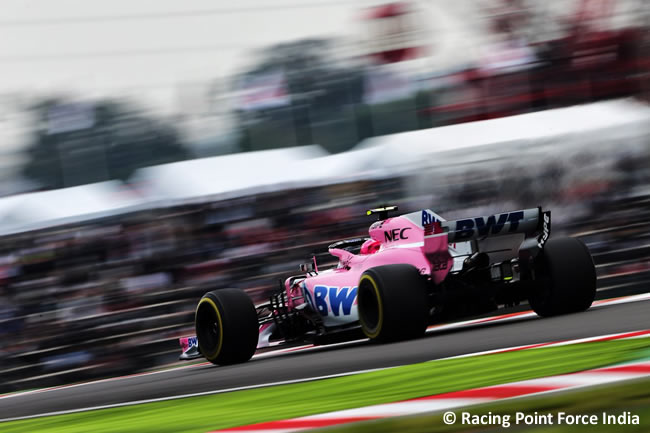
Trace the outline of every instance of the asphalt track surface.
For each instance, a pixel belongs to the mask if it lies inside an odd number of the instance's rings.
[[[650,329],[650,300],[621,304],[600,306],[582,313],[543,319],[535,317],[492,323],[484,323],[464,328],[433,331],[421,339],[384,345],[361,342],[332,347],[322,346],[314,350],[294,352],[254,359],[244,364],[223,367],[201,365],[148,375],[126,377],[0,399],[0,419],[4,419],[160,398],[290,380],[402,365],[453,356],[508,347],[569,339],[575,339],[613,333]]]

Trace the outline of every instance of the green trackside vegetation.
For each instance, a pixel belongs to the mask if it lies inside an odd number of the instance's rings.
[[[458,420],[452,425],[446,425],[443,420],[443,413],[404,417],[391,418],[369,422],[351,424],[319,430],[323,433],[440,433],[500,431],[547,433],[609,433],[616,431],[631,433],[647,433],[650,429],[650,379],[640,379],[606,386],[599,386],[580,391],[519,399],[512,401],[486,404],[455,411]],[[504,428],[496,421],[493,426],[465,425],[458,421],[462,411],[468,412],[472,415],[492,415],[493,420],[510,414],[510,427]],[[596,415],[598,420],[596,425],[558,425],[558,412],[576,415]],[[516,411],[533,416],[537,414],[553,414],[554,425],[543,425],[540,420],[538,425],[526,425],[522,422],[519,426],[514,421]],[[602,412],[617,417],[626,413],[625,419],[630,420],[632,415],[639,416],[639,424],[607,425],[602,422]]]
[[[343,377],[159,402],[1,423],[0,429],[3,433],[32,432],[100,433],[105,432],[202,432],[240,425],[295,417],[425,396],[434,394],[578,371],[638,359],[647,355],[650,348],[650,338],[596,342],[433,361]]]

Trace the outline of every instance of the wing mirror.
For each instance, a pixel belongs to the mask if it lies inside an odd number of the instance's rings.
[[[309,272],[314,272],[318,273],[318,269],[316,260],[316,256],[314,255],[312,259],[312,262],[304,263],[300,265],[300,271],[308,273]]]

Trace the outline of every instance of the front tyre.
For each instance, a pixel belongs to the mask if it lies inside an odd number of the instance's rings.
[[[241,363],[249,360],[255,352],[258,340],[258,325],[257,314],[253,303],[244,291],[237,289],[222,289],[206,293],[198,303],[195,316],[195,327],[200,351],[207,360],[218,365]]]
[[[583,311],[590,307],[595,297],[596,289],[596,272],[593,260],[585,244],[579,239],[566,237],[550,239],[545,246],[537,266],[537,282],[532,289],[529,300],[532,309],[540,316],[544,317]]]
[[[425,333],[428,324],[429,312],[426,280],[413,266],[404,264],[395,264],[371,268],[362,274],[358,286],[358,308],[361,327],[365,335],[372,340],[383,342],[402,340],[420,337]]]

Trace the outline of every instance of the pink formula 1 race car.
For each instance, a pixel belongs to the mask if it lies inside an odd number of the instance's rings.
[[[501,214],[448,221],[428,209],[393,217],[388,214],[398,208],[393,206],[370,210],[367,215],[377,215],[379,219],[370,226],[369,237],[343,240],[328,246],[329,253],[338,259],[338,264],[329,270],[318,269],[316,260],[300,267],[303,274],[289,277],[266,303],[255,306],[246,293],[238,289],[221,289],[206,293],[197,304],[195,319],[196,336],[180,340],[185,352],[180,358],[203,357],[215,364],[232,364],[248,361],[259,347],[295,341],[331,341],[334,336],[363,335],[376,342],[388,342],[416,338],[423,335],[430,324],[481,314],[527,301],[539,316],[549,316],[582,311],[589,308],[595,296],[596,274],[592,258],[585,244],[574,238],[550,238],[550,213],[537,208],[507,212]]]

